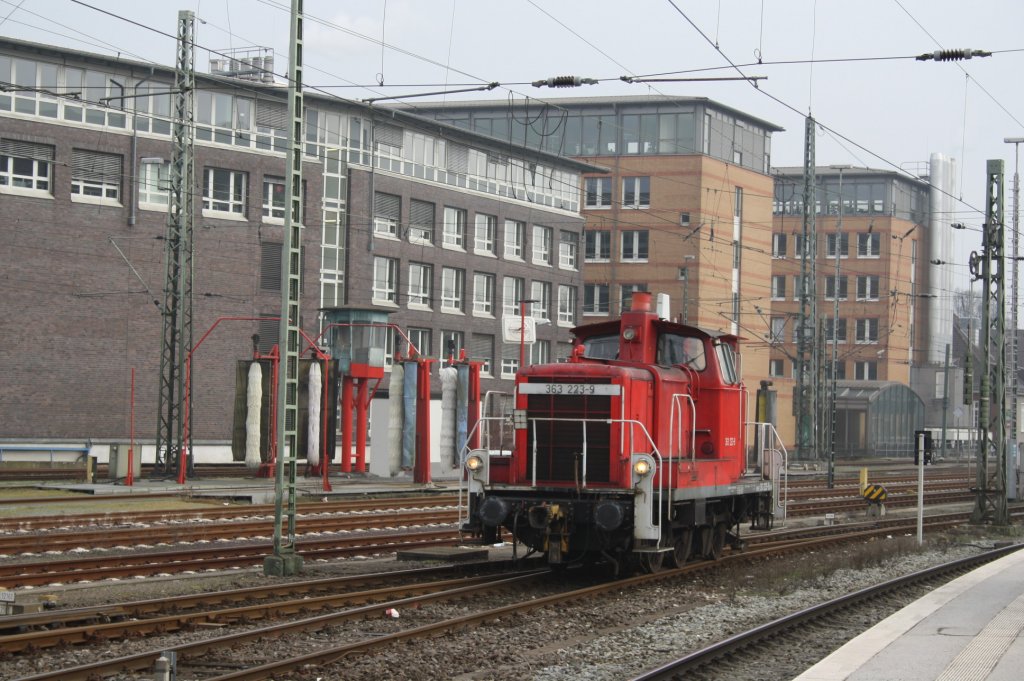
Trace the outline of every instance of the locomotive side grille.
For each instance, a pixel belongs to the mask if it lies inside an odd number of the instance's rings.
[[[541,421],[531,420],[527,434],[528,472],[533,470],[533,453],[534,431],[536,435],[537,480],[542,481],[573,482],[582,481],[583,428],[586,427],[587,458],[586,479],[588,483],[606,483],[610,481],[610,424],[606,422]],[[611,396],[545,395],[529,395],[527,402],[528,418],[591,419],[607,419],[611,415]]]

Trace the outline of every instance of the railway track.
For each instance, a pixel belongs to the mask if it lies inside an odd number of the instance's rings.
[[[787,536],[743,552],[727,554],[721,561],[693,563],[680,569],[579,587],[562,579],[544,582],[547,594],[524,588],[543,579],[537,572],[460,584],[445,582],[400,588],[415,590],[415,594],[389,599],[385,592],[348,594],[352,599],[374,601],[367,604],[355,604],[335,594],[281,601],[280,606],[255,605],[257,612],[269,613],[258,617],[239,606],[220,610],[168,615],[140,623],[118,622],[93,626],[97,636],[89,637],[89,624],[70,627],[64,640],[59,630],[11,638],[0,637],[0,647],[9,640],[12,652],[86,642],[108,636],[135,636],[165,627],[171,630],[200,623],[210,626],[234,626],[235,622],[286,616],[288,621],[234,631],[181,643],[64,668],[51,668],[42,673],[25,677],[25,681],[91,679],[114,673],[148,674],[163,651],[173,649],[179,662],[179,677],[225,680],[282,678],[313,666],[324,679],[345,672],[337,664],[353,655],[376,651],[398,643],[434,637],[518,617],[542,608],[559,608],[571,603],[683,578],[691,579],[703,572],[716,570],[724,564],[749,562],[756,565],[781,553],[813,550],[912,528],[915,521],[904,521],[845,534],[799,539]],[[381,616],[391,609],[417,613],[408,625]],[[343,641],[332,644],[322,636],[308,637],[308,633],[325,631],[344,632]],[[441,609],[442,617],[431,616],[432,609],[453,601],[461,604],[456,608]],[[962,522],[962,518],[945,517],[935,522]],[[322,608],[343,608],[324,614],[314,614]],[[307,610],[297,617],[304,600],[309,601]],[[274,641],[273,653],[265,649],[266,641]],[[355,624],[372,617],[370,626]],[[341,621],[351,623],[341,630],[336,627]],[[282,658],[282,651],[295,652]]]
[[[799,652],[812,639],[817,645],[837,648],[862,630],[864,621],[882,617],[917,599],[922,593],[1010,552],[1022,549],[1021,545],[1014,545],[934,567],[869,587],[794,613],[736,635],[671,661],[636,677],[632,681],[667,681],[681,679],[719,678],[734,675],[741,678],[755,671],[760,678],[790,678],[821,658],[814,650],[801,663]],[[782,669],[779,664],[780,657],[784,661]]]

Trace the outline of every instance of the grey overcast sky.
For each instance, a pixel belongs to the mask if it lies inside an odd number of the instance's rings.
[[[305,82],[349,98],[397,95],[498,82],[504,85],[492,92],[450,96],[466,98],[536,98],[652,94],[708,97],[786,128],[773,136],[773,166],[802,165],[803,117],[807,112],[843,137],[818,129],[817,163],[913,169],[938,151],[958,161],[959,220],[979,229],[983,219],[986,158],[1001,158],[1007,161],[1007,223],[1015,154],[1003,137],[1024,137],[1024,3],[1020,0],[861,0],[633,0],[629,3],[609,0],[306,0]],[[206,71],[210,49],[266,45],[276,51],[276,72],[285,73],[288,51],[288,0],[0,0],[0,33],[10,37],[173,65],[174,49],[173,37],[178,9],[194,10],[199,18],[197,65]],[[626,84],[617,77],[687,71],[692,77],[737,76],[730,60],[747,75],[765,76],[759,90],[742,81]],[[941,63],[907,58],[939,49],[966,48],[996,52],[992,57]],[[557,75],[573,75],[610,80],[576,89],[533,88],[528,82]],[[963,236],[967,250],[979,247],[979,231]]]

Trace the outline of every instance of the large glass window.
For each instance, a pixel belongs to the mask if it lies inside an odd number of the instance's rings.
[[[414,307],[429,308],[431,304],[432,284],[432,266],[428,264],[423,263],[411,262],[409,266],[408,303],[410,307]]]
[[[551,228],[539,225],[533,225],[532,262],[535,264],[550,265],[552,258],[552,243],[553,237]]]
[[[578,235],[564,230],[560,232],[559,249],[559,267],[562,269],[576,270],[578,267]]]
[[[263,182],[263,199],[262,214],[264,218],[283,220],[285,216],[285,198],[286,190],[284,178],[280,178],[265,176]]]
[[[872,344],[878,342],[878,318],[864,318],[856,320],[856,343]]]
[[[855,380],[877,380],[878,376],[877,371],[877,363],[873,361],[855,361]]]
[[[461,269],[446,267],[442,267],[442,288],[441,305],[442,311],[455,312],[464,312],[465,282],[465,271]]]
[[[571,286],[559,285],[558,290],[558,324],[562,326],[571,326],[575,323],[576,309],[576,288]]]
[[[648,230],[628,230],[622,232],[622,261],[646,262],[648,258]]]
[[[397,195],[375,192],[374,199],[374,215],[373,219],[374,233],[379,236],[394,238],[399,238],[399,228],[401,217],[401,197]]]
[[[608,262],[610,259],[610,240],[611,235],[610,231],[604,230],[588,230],[585,234],[585,260],[588,262]]]
[[[372,296],[373,302],[378,303],[382,302],[396,304],[397,300],[398,278],[398,260],[394,258],[382,257],[374,257],[374,276]]]
[[[551,283],[538,281],[531,282],[531,298],[534,302],[531,306],[531,314],[535,319],[544,320],[550,320],[551,298]]]
[[[524,222],[513,220],[505,220],[504,239],[504,258],[523,260],[523,253],[525,238],[525,230],[526,226]]]
[[[146,162],[139,165],[139,206],[157,206],[165,209],[169,203],[169,162]]]
[[[464,209],[449,207],[444,207],[444,214],[443,239],[443,247],[463,250],[466,244],[467,211]]]
[[[0,143],[0,187],[18,190],[51,191],[52,164],[54,159],[54,146],[4,139]]]
[[[120,188],[122,169],[122,156],[115,154],[109,154],[88,150],[72,149],[72,170],[71,194],[82,197],[117,202],[120,197]]]
[[[584,284],[584,292],[583,315],[606,315],[610,312],[609,305],[609,284]]]
[[[503,280],[503,294],[502,298],[504,315],[518,316],[520,313],[519,302],[524,299],[525,283],[522,278],[505,276]]]
[[[859,275],[857,278],[857,300],[874,301],[879,300],[879,291],[880,277],[876,275]]]
[[[837,296],[837,279],[834,275],[826,276],[826,284],[825,299],[830,300],[835,300]],[[848,277],[844,275],[838,278],[838,296],[839,300],[848,300]]]
[[[476,272],[474,276],[473,307],[474,315],[493,316],[494,310],[495,275]]]
[[[880,256],[880,234],[876,233],[861,233],[857,235],[858,251],[858,257],[863,258],[876,258]]]
[[[205,173],[203,200],[203,206],[204,210],[240,215],[244,215],[246,198],[247,176],[246,172],[215,168],[206,168]]]
[[[222,144],[233,144],[239,146],[250,146],[252,129],[253,99],[237,96],[228,93],[201,89],[197,93],[195,138],[205,141],[211,141]]]
[[[409,242],[424,245],[433,245],[434,232],[435,204],[414,199],[410,202],[410,215]]]
[[[474,252],[479,255],[495,255],[495,244],[497,219],[495,216],[477,213],[475,217]]]
[[[837,235],[834,233],[827,233],[826,258],[836,258],[836,249]],[[849,233],[843,233],[839,234],[839,254],[840,258],[846,258],[849,254]]]
[[[589,209],[603,208],[607,208],[611,207],[611,190],[612,180],[608,177],[590,177],[586,179],[586,186],[585,207]]]
[[[648,208],[650,205],[650,177],[623,177],[623,208]]]

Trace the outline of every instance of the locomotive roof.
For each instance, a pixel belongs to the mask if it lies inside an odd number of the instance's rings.
[[[659,332],[668,331],[679,333],[687,333],[694,336],[712,339],[722,338],[743,340],[742,337],[716,330],[683,324],[664,319],[657,319],[654,323]],[[570,330],[573,335],[578,338],[614,333],[618,333],[621,326],[621,318],[607,321],[576,326]]]

